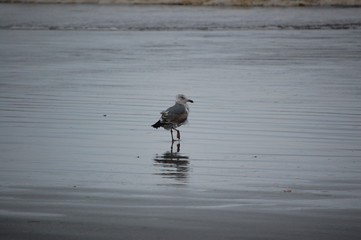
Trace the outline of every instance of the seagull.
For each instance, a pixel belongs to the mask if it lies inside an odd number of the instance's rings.
[[[187,120],[189,111],[189,107],[186,102],[190,102],[193,103],[193,100],[189,99],[184,95],[179,93],[176,97],[175,105],[171,107],[164,111],[160,112],[161,116],[160,120],[159,120],[154,124],[151,126],[157,129],[160,127],[162,127],[167,130],[170,130],[172,139],[172,143],[173,142],[175,141],[173,137],[173,130],[177,131],[177,137],[179,142],[180,138],[180,131],[175,128],[182,126],[180,125],[187,124]]]

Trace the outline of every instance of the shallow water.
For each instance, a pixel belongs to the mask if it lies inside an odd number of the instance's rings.
[[[36,174],[33,179],[43,183],[47,174],[60,184],[79,185],[150,185],[182,183],[195,188],[212,187],[242,187],[259,184],[260,178],[268,188],[268,178],[274,179],[273,185],[281,189],[318,180],[326,180],[335,171],[347,179],[353,179],[358,173],[360,151],[360,59],[358,38],[361,32],[352,30],[294,31],[252,31],[176,32],[124,32],[2,31],[1,113],[3,169],[10,179],[18,174]],[[196,102],[191,105],[189,124],[180,128],[182,135],[180,153],[188,157],[188,163],[180,169],[188,173],[181,179],[158,175],[164,171],[178,171],[177,164],[165,164],[155,161],[156,156],[170,152],[170,134],[165,131],[152,129],[150,125],[158,119],[160,111],[173,104],[176,93],[185,93]],[[55,177],[59,167],[69,175],[63,181]],[[340,166],[346,166],[352,172],[339,173]],[[280,173],[291,178],[283,181]],[[21,165],[25,172],[16,170]]]
[[[256,29],[203,31],[199,30],[169,31],[92,31],[4,30],[0,32],[0,119],[1,134],[0,145],[1,157],[0,180],[3,194],[13,187],[22,188],[28,187],[94,189],[106,195],[106,189],[138,192],[138,201],[141,195],[174,198],[185,196],[188,201],[179,203],[180,208],[230,209],[259,208],[270,210],[291,209],[349,209],[360,210],[361,156],[360,146],[361,132],[361,58],[360,29],[331,30],[260,30]],[[183,93],[195,101],[190,106],[189,124],[180,128],[182,141],[171,144],[169,132],[149,127],[160,117],[159,112],[173,105],[176,93]],[[197,202],[188,205],[189,195]],[[3,198],[2,205],[6,206],[7,200]]]

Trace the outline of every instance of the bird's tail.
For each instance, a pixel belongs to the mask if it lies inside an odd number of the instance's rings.
[[[159,121],[152,125],[151,124],[152,127],[157,129],[158,128],[162,126],[162,124],[160,120]]]

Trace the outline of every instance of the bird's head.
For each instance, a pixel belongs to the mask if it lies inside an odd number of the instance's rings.
[[[183,104],[187,104],[185,103],[189,102],[193,103],[193,100],[189,99],[184,95],[182,94],[178,94],[176,97],[176,103]]]

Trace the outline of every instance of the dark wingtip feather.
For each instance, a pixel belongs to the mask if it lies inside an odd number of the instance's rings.
[[[152,127],[157,129],[157,128],[161,127],[161,124],[160,119],[159,121],[152,125],[151,124]]]

